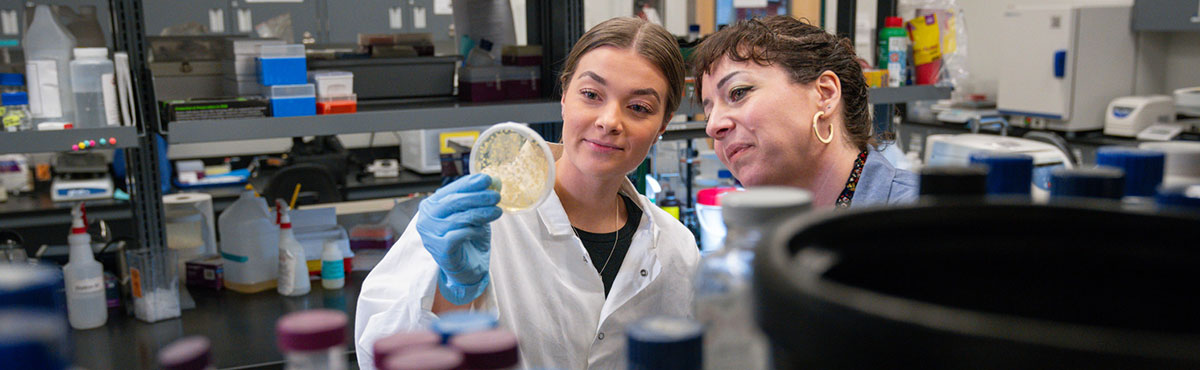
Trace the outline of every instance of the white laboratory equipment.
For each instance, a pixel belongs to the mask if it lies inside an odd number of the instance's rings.
[[[179,193],[164,195],[163,200],[163,210],[167,247],[174,252],[182,309],[190,309],[196,306],[187,289],[186,263],[200,257],[216,254],[217,248],[211,195],[203,193]]]
[[[74,121],[74,96],[70,90],[70,72],[69,63],[76,43],[74,38],[56,19],[48,5],[38,5],[22,42],[26,60],[26,79],[31,113],[34,126],[43,122],[54,122],[69,123]]]
[[[103,326],[107,320],[107,308],[102,265],[94,259],[90,236],[87,232],[83,202],[72,208],[72,225],[68,240],[70,249],[69,254],[69,261],[63,269],[69,325],[74,329],[85,330]]]
[[[425,174],[441,173],[442,168],[440,154],[455,153],[448,143],[451,139],[467,137],[473,142],[488,126],[471,127],[447,129],[425,129],[400,132],[400,145],[401,153],[400,162],[402,166],[412,171]]]
[[[279,270],[279,275],[277,287],[278,293],[285,296],[299,296],[307,294],[311,288],[304,248],[296,238],[293,232],[288,212],[288,207],[281,199],[276,201],[276,214],[279,227]]]
[[[1052,169],[1061,167],[1072,168],[1076,167],[1067,154],[1054,145],[1027,139],[983,134],[939,134],[926,137],[924,162],[926,166],[969,166],[970,154],[978,152],[1024,154],[1031,156],[1034,160],[1032,197],[1034,201],[1043,202],[1048,199],[1050,173]]]
[[[74,49],[75,60],[70,62],[71,80],[71,90],[74,95],[76,110],[75,128],[95,128],[119,125],[117,104],[116,85],[114,81],[114,66],[112,61],[107,58],[108,50],[102,47]]]
[[[248,189],[243,191],[237,200],[223,211],[218,219],[220,241],[220,253],[223,259],[224,283],[225,287],[241,293],[255,293],[277,287],[279,260],[279,231],[272,218],[271,213],[264,199],[255,195],[254,191]]]
[[[1005,51],[1000,54],[1001,67],[996,108],[1002,113],[1013,116],[1013,126],[1072,132],[1104,129],[1105,106],[1115,98],[1139,93],[1135,87],[1146,86],[1161,66],[1152,66],[1155,59],[1142,56],[1156,46],[1149,40],[1138,37],[1130,28],[1131,8],[1127,6],[1032,5],[1015,7],[1005,11],[1002,20],[1004,30],[995,34],[1002,39],[997,48]]]
[[[1159,142],[1143,143],[1139,145],[1140,149],[1156,150],[1165,153],[1163,186],[1174,186],[1194,184],[1200,184],[1200,142],[1170,141],[1172,142]]]
[[[786,187],[756,187],[745,191],[728,193],[722,197],[722,214],[727,230],[725,242],[720,251],[702,257],[695,281],[695,319],[705,325],[704,348],[704,368],[709,369],[731,369],[752,370],[768,368],[768,343],[755,322],[752,295],[753,262],[755,247],[769,239],[777,224],[791,216],[805,212],[811,207],[812,194],[802,189]]]
[[[1108,105],[1105,114],[1104,134],[1112,136],[1134,137],[1150,126],[1157,123],[1170,123],[1175,121],[1175,113],[1174,100],[1168,95],[1151,95],[1149,96],[1126,96],[1115,99]]]

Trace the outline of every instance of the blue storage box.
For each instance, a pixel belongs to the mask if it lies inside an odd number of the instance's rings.
[[[268,87],[268,96],[270,100],[272,115],[274,117],[311,116],[316,115],[316,106],[315,85],[311,84],[301,84],[297,85],[277,85]]]
[[[260,55],[258,59],[259,82],[264,86],[287,85],[303,84],[307,82],[307,68],[303,45],[262,45],[260,49]]]

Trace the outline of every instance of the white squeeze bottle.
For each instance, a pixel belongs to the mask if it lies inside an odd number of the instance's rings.
[[[32,22],[27,29],[22,43],[26,60],[26,80],[32,121],[34,125],[44,122],[61,122],[68,123],[74,121],[74,96],[71,90],[69,63],[76,43],[74,37],[56,20],[48,5],[37,5]]]
[[[321,261],[322,261],[321,276],[322,288],[329,290],[340,289],[344,287],[345,276],[344,258],[336,240],[328,240],[324,243]]]
[[[69,324],[73,328],[81,330],[96,328],[104,325],[107,319],[107,310],[102,265],[94,259],[90,236],[86,231],[86,227],[83,204],[79,203],[72,211],[73,216],[71,233],[68,237],[69,247],[69,261],[63,268]]]
[[[107,59],[108,49],[101,47],[96,48],[75,48],[74,52],[76,60],[70,62],[71,78],[72,84],[71,89],[75,97],[76,113],[75,128],[98,128],[118,124],[119,117],[117,113],[115,85],[113,81],[114,71],[113,62]]]
[[[279,275],[277,287],[279,294],[287,296],[298,296],[307,294],[311,289],[307,264],[304,248],[297,240],[294,235],[288,214],[288,206],[281,200],[277,200],[277,222],[280,228],[279,245]]]

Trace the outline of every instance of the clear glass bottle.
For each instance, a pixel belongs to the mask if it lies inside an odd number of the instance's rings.
[[[811,193],[797,188],[777,187],[759,187],[740,192],[729,193],[722,198],[722,217],[728,230],[722,250],[702,257],[695,282],[695,318],[705,325],[704,348],[704,369],[726,369],[755,370],[768,368],[768,344],[765,336],[755,323],[752,291],[753,261],[756,246],[768,239],[776,225],[791,216],[805,212],[811,207]]]
[[[7,92],[0,94],[0,104],[3,104],[0,114],[4,130],[8,132],[23,131],[33,130],[33,127],[28,104],[28,97],[26,92]]]
[[[277,343],[285,358],[285,370],[345,370],[348,366],[346,354],[346,328],[348,321],[347,315],[341,311],[325,309],[319,309],[291,313],[278,320],[276,327]]]

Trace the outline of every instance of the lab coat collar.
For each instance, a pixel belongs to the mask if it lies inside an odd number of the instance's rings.
[[[647,287],[660,275],[662,268],[659,258],[657,246],[661,230],[658,226],[658,222],[678,222],[674,220],[659,220],[653,207],[646,198],[640,196],[627,178],[618,192],[636,201],[642,210],[642,217],[621,267],[602,309],[600,320],[597,324],[597,331],[601,328],[607,319],[619,308]],[[574,230],[556,193],[552,191],[551,195],[537,210],[540,220],[552,236],[574,236]],[[562,144],[550,144],[551,151],[556,160],[562,156]]]
[[[574,231],[556,192],[552,189],[551,193],[546,200],[537,209],[539,217],[551,235],[556,236],[573,235]],[[643,211],[643,223],[651,225],[650,229],[656,240],[660,231],[655,226],[657,221],[654,217],[648,202],[642,198],[629,180],[625,178],[618,193],[623,194],[636,202]],[[562,157],[563,145],[556,143],[548,143],[555,161]]]

